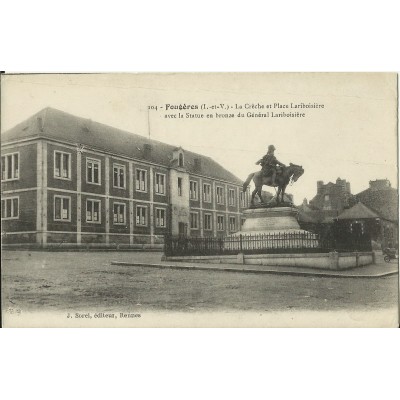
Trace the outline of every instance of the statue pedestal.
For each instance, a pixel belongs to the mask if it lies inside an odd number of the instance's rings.
[[[249,209],[244,211],[244,215],[246,219],[241,231],[229,236],[225,243],[225,248],[233,250],[237,249],[262,252],[268,249],[280,250],[283,252],[290,251],[294,249],[315,248],[319,246],[317,235],[301,229],[297,220],[298,210],[292,207],[255,208]],[[228,238],[233,238],[230,242]]]
[[[241,235],[271,234],[278,233],[309,233],[301,229],[297,220],[298,211],[294,208],[290,207],[274,207],[272,208],[258,208],[248,209],[244,211],[243,215],[246,219],[245,222],[240,231],[235,233],[234,236]]]

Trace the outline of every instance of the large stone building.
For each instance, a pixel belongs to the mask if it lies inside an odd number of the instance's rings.
[[[248,194],[241,192],[242,181],[210,158],[169,145],[53,109],[46,108],[3,134],[1,149],[2,213],[2,244],[35,244],[41,247],[56,245],[75,245],[134,246],[138,244],[161,245],[165,234],[196,236],[224,236],[240,229],[242,210],[248,206]]]
[[[305,198],[302,205],[298,207],[300,212],[300,217],[303,215],[307,215],[307,219],[311,218],[313,223],[332,223],[335,218],[345,209],[352,205],[352,198],[350,184],[345,179],[337,178],[336,183],[330,182],[326,184],[322,181],[317,181],[317,193],[309,202]]]

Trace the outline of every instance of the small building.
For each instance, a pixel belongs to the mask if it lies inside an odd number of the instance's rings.
[[[398,191],[392,187],[390,181],[386,179],[379,179],[369,182],[369,188],[355,195],[355,199],[363,204],[376,214],[378,215],[380,223],[380,235],[377,239],[383,247],[398,247]]]
[[[2,244],[34,244],[40,247],[55,245],[102,245],[106,246],[146,244],[152,246],[162,243],[165,234],[195,236],[222,236],[233,233],[240,229],[242,210],[248,207],[248,193],[242,193],[242,181],[209,157],[188,151],[182,148],[153,140],[51,108],[46,108],[1,135],[1,200]]]
[[[367,207],[363,203],[359,202],[352,207],[346,210],[337,217],[337,222],[342,231],[350,233],[356,237],[367,234],[374,242],[381,242],[382,234],[381,236],[382,223],[379,215],[374,212]]]

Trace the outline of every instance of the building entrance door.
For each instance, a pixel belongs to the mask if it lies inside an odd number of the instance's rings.
[[[187,224],[182,222],[179,222],[179,236],[187,236]]]

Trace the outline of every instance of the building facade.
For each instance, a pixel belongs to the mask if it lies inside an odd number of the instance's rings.
[[[3,134],[1,150],[2,210],[2,244],[34,244],[39,247],[62,246],[110,246],[161,245],[165,234],[195,236],[224,236],[239,230],[242,222],[242,210],[248,207],[248,194],[241,191],[242,182],[232,174],[210,158],[82,118],[76,117],[58,110],[47,108]]]

